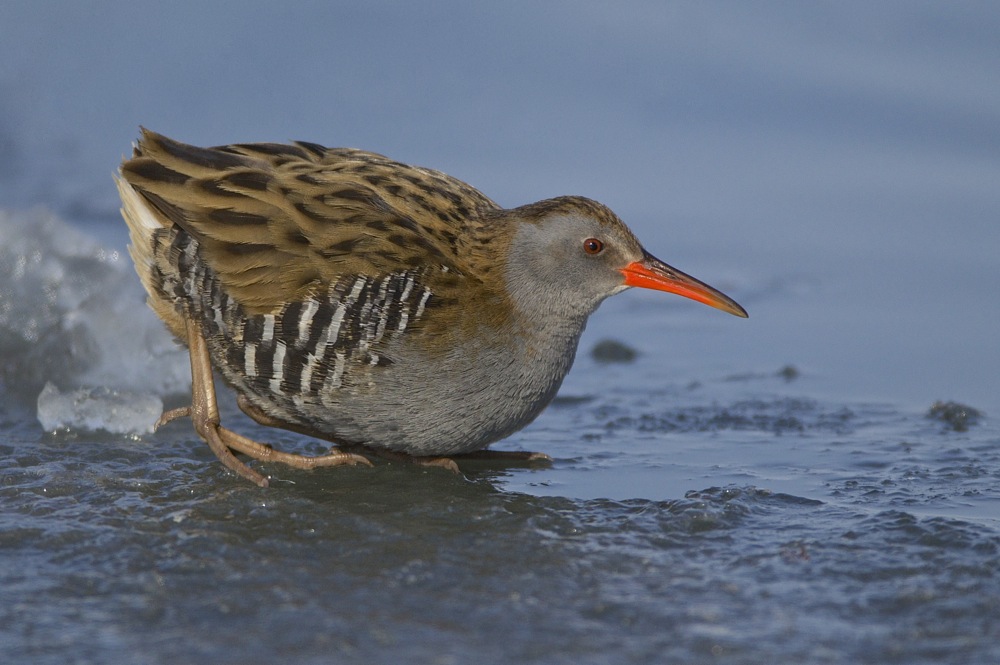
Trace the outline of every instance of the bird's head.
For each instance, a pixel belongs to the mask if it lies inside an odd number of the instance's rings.
[[[627,226],[606,206],[583,197],[559,197],[508,211],[515,223],[506,269],[507,287],[518,304],[542,312],[589,315],[607,297],[631,287],[647,288],[678,294],[741,317],[747,317],[746,311],[732,299],[710,286],[664,263],[645,250]]]

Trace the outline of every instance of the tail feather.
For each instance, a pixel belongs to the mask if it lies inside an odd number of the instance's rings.
[[[119,174],[115,179],[122,203],[121,213],[129,229],[130,243],[129,251],[145,285],[146,279],[143,274],[143,266],[152,266],[153,254],[153,236],[156,230],[161,229],[167,226],[153,211],[141,195]]]
[[[115,179],[122,202],[121,213],[129,229],[130,242],[128,249],[138,275],[148,295],[147,301],[150,306],[167,325],[175,335],[183,340],[185,336],[184,321],[171,302],[164,297],[159,288],[156,277],[156,250],[170,226],[170,222],[154,211],[144,197],[138,192],[119,174]]]

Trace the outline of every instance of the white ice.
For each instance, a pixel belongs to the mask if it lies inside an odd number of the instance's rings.
[[[39,419],[46,430],[64,429],[104,430],[115,433],[148,431],[160,412],[160,395],[184,393],[191,387],[187,356],[145,304],[145,296],[126,253],[106,248],[43,209],[25,212],[0,210],[0,396],[39,404]]]
[[[116,434],[143,434],[152,433],[156,422],[163,410],[162,400],[154,394],[113,390],[105,387],[97,388],[81,388],[71,391],[61,392],[49,381],[37,398],[37,415],[42,428],[49,432],[68,430],[106,431]]]

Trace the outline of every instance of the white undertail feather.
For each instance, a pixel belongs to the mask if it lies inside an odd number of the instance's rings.
[[[138,275],[148,295],[147,303],[167,325],[176,336],[182,339],[186,338],[184,321],[171,304],[156,295],[156,291],[152,280],[152,270],[155,262],[154,251],[154,232],[167,226],[145,200],[120,174],[116,174],[115,179],[123,205],[120,211],[129,229],[130,243],[128,249]]]

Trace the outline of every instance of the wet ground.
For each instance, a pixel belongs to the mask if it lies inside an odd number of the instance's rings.
[[[959,433],[949,422],[880,405],[823,403],[794,393],[779,376],[668,387],[642,406],[582,393],[564,397],[531,429],[510,441],[512,446],[542,448],[557,458],[550,468],[534,470],[469,467],[465,476],[395,464],[305,472],[267,467],[273,488],[261,491],[224,471],[184,425],[176,424],[142,441],[98,435],[42,435],[26,413],[7,413],[0,450],[0,566],[5,600],[0,611],[6,655],[12,662],[468,662],[985,663],[1000,659],[1000,510],[998,432],[989,421]],[[246,431],[281,445],[303,445],[302,439],[246,424]],[[240,418],[229,403],[227,418]]]

